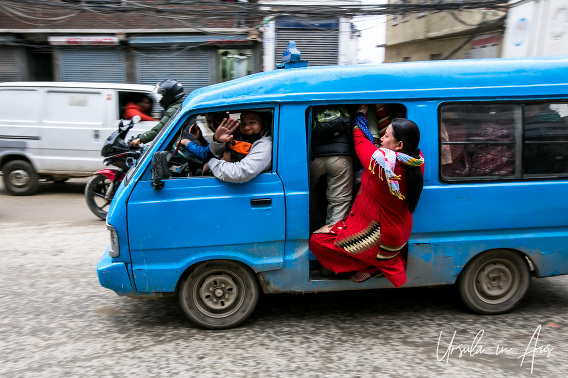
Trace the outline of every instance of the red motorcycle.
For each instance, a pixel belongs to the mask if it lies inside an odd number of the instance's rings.
[[[141,149],[138,147],[131,147],[125,138],[129,130],[140,120],[140,116],[135,116],[126,126],[121,120],[117,129],[107,138],[101,151],[106,166],[111,165],[119,169],[102,169],[96,172],[86,185],[85,191],[86,201],[89,208],[96,216],[103,220],[106,220],[107,212],[116,191],[123,179],[127,171],[136,164],[137,159],[141,156]]]

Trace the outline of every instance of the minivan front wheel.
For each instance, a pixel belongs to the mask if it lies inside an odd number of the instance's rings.
[[[464,302],[472,311],[482,314],[498,314],[506,312],[517,306],[527,293],[529,285],[530,275],[528,264],[522,256],[512,251],[506,250],[495,250],[486,252],[476,257],[467,264],[460,276],[458,284],[461,297]]]
[[[22,160],[15,160],[7,163],[2,168],[4,184],[7,192],[12,195],[17,195],[21,196],[34,194],[37,190],[39,186],[39,176],[29,162]]]
[[[252,313],[256,306],[259,295],[258,283],[252,271],[247,267],[237,262],[225,260],[226,261],[212,261],[201,263],[181,281],[179,289],[179,302],[184,312],[190,320],[205,328],[212,329],[220,329],[236,327],[247,319]]]

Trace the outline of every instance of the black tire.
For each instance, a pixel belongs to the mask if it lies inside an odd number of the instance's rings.
[[[110,186],[111,180],[102,175],[98,174],[92,177],[88,182],[85,188],[85,196],[88,207],[94,214],[102,220],[106,220],[107,213],[112,199],[105,199]]]
[[[237,262],[225,260],[223,261],[213,261],[201,263],[188,275],[181,281],[178,294],[181,307],[189,319],[202,327],[210,329],[222,329],[236,327],[247,319],[255,309],[259,295],[259,290],[256,278],[250,269]]]
[[[29,162],[22,160],[16,160],[6,163],[2,168],[4,184],[7,192],[12,195],[22,196],[34,194],[37,190],[39,186],[39,176]]]
[[[524,257],[517,253],[507,250],[495,250],[481,254],[468,263],[460,275],[458,284],[460,295],[464,303],[473,311],[480,314],[498,314],[507,312],[516,307],[525,296],[528,290],[530,278],[529,267]]]

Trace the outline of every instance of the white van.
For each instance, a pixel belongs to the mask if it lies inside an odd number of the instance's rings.
[[[0,165],[7,193],[14,195],[28,195],[34,193],[40,179],[62,181],[74,177],[85,177],[104,167],[100,152],[105,140],[117,127],[127,103],[139,93],[147,94],[154,102],[154,118],[160,119],[161,112],[156,95],[152,92],[153,86],[128,84],[106,83],[38,82],[9,82],[0,84]],[[139,122],[129,135],[135,136],[152,128],[158,121]]]

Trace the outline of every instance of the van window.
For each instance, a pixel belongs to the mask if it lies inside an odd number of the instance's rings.
[[[102,93],[52,91],[46,92],[46,100],[44,107],[45,121],[49,122],[65,124],[66,123],[89,125],[97,125],[102,124],[104,112],[103,109],[103,97]]]
[[[12,89],[8,89],[4,90],[0,90],[0,117],[6,121],[32,122],[38,120],[39,106],[30,106],[30,104],[38,104],[40,100],[40,94],[38,90]]]
[[[524,171],[527,176],[556,175],[568,174],[568,103],[557,103],[545,102],[543,103],[534,103],[526,104],[524,116],[525,121],[523,158],[524,166]]]
[[[140,92],[122,91],[118,91],[118,104],[116,105],[118,110],[118,119],[124,118],[124,114],[125,110],[127,104],[132,101],[138,96],[142,93],[149,97],[153,101],[151,115],[154,118],[159,119],[163,117],[164,110],[159,104],[156,98],[150,93]]]
[[[553,107],[565,112],[565,104],[537,103],[484,103],[443,104],[440,108],[440,170],[442,179],[446,181],[499,180],[567,175],[568,171],[566,146],[568,141],[567,123],[563,122],[562,117]]]
[[[173,178],[200,177],[212,175],[210,171],[203,172],[204,165],[210,158],[215,157],[210,150],[209,145],[214,135],[214,131],[224,119],[230,117],[240,121],[241,115],[241,110],[233,110],[204,113],[190,116],[182,122],[180,129],[176,132],[176,137],[167,145],[172,154],[170,161],[170,170]],[[247,109],[261,114],[264,122],[268,125],[269,130],[267,135],[273,135],[274,129],[274,110],[264,108],[262,109]],[[241,160],[246,156],[237,152],[238,148],[235,150],[227,149],[228,155],[217,157],[223,160],[229,159],[233,163]],[[196,123],[201,133],[201,138],[197,139],[191,134],[190,129]],[[233,134],[237,140],[244,139],[239,137],[239,127]],[[272,171],[271,167],[265,171]]]

